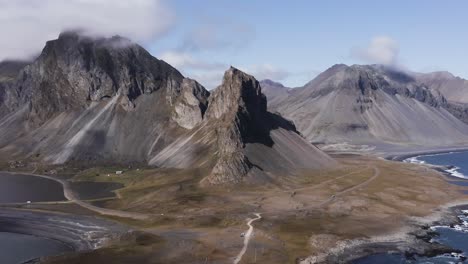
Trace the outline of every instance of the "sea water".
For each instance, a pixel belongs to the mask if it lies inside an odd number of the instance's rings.
[[[58,241],[44,238],[27,235],[3,232],[0,232],[0,263],[5,264],[19,264],[38,257],[48,255],[56,255],[71,251],[72,249],[66,245]]]
[[[38,202],[36,201],[58,201],[65,200],[62,187],[60,183],[48,179],[25,175],[18,175],[6,173],[0,173],[0,203],[4,204],[9,203],[25,203],[28,201]],[[4,232],[0,232],[0,264],[18,264],[42,256],[59,254],[72,250],[68,246],[58,241],[29,235]],[[4,227],[0,226],[0,230],[5,229]],[[0,219],[0,225],[4,224]]]

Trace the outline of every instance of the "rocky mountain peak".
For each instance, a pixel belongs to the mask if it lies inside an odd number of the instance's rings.
[[[261,117],[261,115],[266,113],[267,104],[265,95],[262,94],[260,84],[254,77],[243,72],[233,67],[225,72],[222,85],[217,88],[213,93],[210,99],[209,108],[207,112],[207,118],[221,118],[225,115],[243,113],[253,120]]]
[[[127,39],[117,36],[110,38],[96,38],[83,35],[77,32],[70,31],[60,34],[59,39],[48,41],[40,56],[22,72],[17,85],[19,97],[19,104],[31,101],[32,116],[39,120],[44,120],[58,112],[83,109],[89,106],[91,102],[98,102],[117,95],[124,96],[125,109],[131,109],[138,97],[160,91],[170,108],[181,94],[181,87],[184,77],[175,69],[167,63],[152,56],[143,48]]]
[[[206,122],[215,128],[217,139],[217,162],[212,171],[211,175],[204,180],[205,183],[214,184],[237,183],[241,181],[254,166],[245,154],[244,149],[248,143],[259,143],[272,147],[273,141],[270,137],[270,131],[275,128],[284,127],[289,130],[296,132],[293,124],[273,114],[267,112],[267,103],[265,95],[262,92],[260,84],[254,77],[243,72],[231,66],[231,68],[225,72],[222,85],[215,89],[210,97],[208,107],[206,114]]]
[[[245,145],[261,118],[261,116],[266,114],[266,97],[262,94],[260,85],[255,78],[233,67],[232,67],[225,72],[222,85],[217,87],[210,97],[209,104],[206,115],[207,117],[207,122],[214,124],[217,136],[218,161],[214,167],[210,176],[203,181],[208,184],[239,183],[252,167],[252,165],[242,151]]]

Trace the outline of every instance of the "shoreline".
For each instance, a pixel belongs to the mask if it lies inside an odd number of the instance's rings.
[[[407,225],[402,227],[398,230],[390,233],[363,239],[346,240],[342,241],[325,253],[301,259],[299,263],[305,264],[345,263],[350,264],[359,259],[376,254],[400,254],[411,258],[415,256],[422,257],[433,257],[447,253],[461,253],[460,251],[449,246],[429,241],[437,235],[437,231],[433,231],[430,227],[450,227],[462,223],[458,217],[462,210],[468,209],[468,199],[452,202],[441,206],[438,210],[427,216],[423,217],[412,217],[408,219]]]
[[[100,218],[89,216],[41,211],[33,210],[2,207],[0,211],[0,232],[5,232],[35,236],[59,241],[71,247],[75,251],[80,251],[93,250],[107,245],[117,238],[118,238],[132,230],[121,224]]]
[[[396,231],[387,234],[376,236],[366,239],[360,239],[346,240],[342,241],[332,248],[326,253],[314,256],[308,256],[298,263],[305,264],[345,263],[350,264],[357,260],[367,256],[384,253],[392,253],[405,255],[410,257],[414,256],[425,257],[433,257],[447,253],[460,253],[460,251],[450,247],[437,243],[431,243],[429,240],[436,236],[437,232],[430,229],[434,226],[445,226],[449,227],[461,223],[459,217],[461,209],[468,209],[468,198],[466,198],[445,204],[434,209],[434,212],[424,217],[410,217],[407,224]],[[385,154],[381,157],[387,160],[401,162],[409,158],[437,154],[467,152],[468,146],[456,148],[444,148],[402,152]],[[443,174],[453,180],[458,180],[462,181],[467,179],[456,177],[446,171],[444,166],[436,165],[425,163],[424,165]]]
[[[88,216],[60,213],[23,209],[1,207],[0,212],[0,232],[19,234],[53,240],[62,243],[71,250],[62,253],[58,255],[74,252],[84,252],[93,250],[117,243],[126,235],[130,234],[133,230],[121,224],[93,216]],[[36,263],[43,258],[48,257],[48,254],[31,259],[24,263]]]
[[[421,156],[438,154],[451,153],[468,152],[468,146],[464,146],[462,147],[450,147],[446,148],[444,147],[432,149],[420,150],[408,151],[383,153],[381,157],[387,160],[394,161],[399,161],[401,162],[409,158]]]
[[[449,203],[437,208],[435,212],[425,217],[419,218],[411,218],[417,221],[409,229],[411,230],[402,236],[402,237],[414,235],[416,239],[413,243],[417,243],[423,241],[428,238],[432,238],[437,235],[437,231],[429,232],[432,233],[421,236],[420,232],[424,230],[431,230],[431,227],[440,226],[450,227],[456,224],[460,224],[461,220],[457,217],[460,215],[462,209],[468,209],[468,198],[465,199]],[[455,153],[468,152],[468,147],[458,147],[456,148],[444,148],[416,151],[410,151],[405,153],[391,154],[385,155],[384,158],[391,161],[405,162],[406,159],[415,158],[428,155],[448,154]],[[443,174],[451,180],[463,181],[468,179],[455,176],[453,174],[450,170],[449,165],[439,165],[427,163],[421,163],[411,162],[409,163],[422,165],[426,166]],[[415,252],[409,252],[413,255],[417,255],[421,257],[432,257],[446,253],[457,252],[457,250],[447,246],[446,248],[451,252],[441,252],[438,254],[419,254]],[[382,250],[376,250],[375,252],[363,254],[362,256],[352,258],[346,261],[346,263],[371,255],[381,253],[391,253],[391,250]],[[394,250],[394,253],[404,254],[408,254],[408,251]],[[429,247],[435,245],[439,246],[440,244],[427,241]],[[397,242],[393,242],[395,248],[402,246]],[[376,245],[378,249],[380,245]]]
[[[121,238],[133,232],[130,228],[120,223],[93,215],[84,215],[72,213],[68,213],[21,208],[10,207],[13,203],[8,203],[4,205],[0,205],[0,232],[10,233],[30,236],[57,241],[70,249],[60,254],[65,254],[73,252],[83,252],[93,250],[120,242]],[[62,190],[64,197],[64,201],[75,203],[83,207],[84,202],[77,199],[75,195],[71,190],[69,184],[64,180],[53,177],[24,172],[3,172],[15,175],[25,175],[47,179],[61,184]],[[43,255],[27,261],[26,263],[35,263],[42,258],[49,256]]]

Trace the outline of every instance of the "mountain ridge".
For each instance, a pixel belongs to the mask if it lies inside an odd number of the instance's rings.
[[[324,142],[328,144],[348,142],[358,144],[369,144],[373,145],[409,143],[419,145],[447,145],[468,142],[468,127],[463,118],[465,114],[463,108],[458,109],[447,101],[441,92],[418,82],[416,77],[395,68],[377,65],[349,65],[337,64],[328,69],[302,87],[293,89],[288,97],[275,105],[271,105],[270,110],[277,111],[287,118],[294,121],[300,132],[308,139],[315,142]]]
[[[151,166],[181,169],[203,167],[211,168],[211,173],[202,179],[202,185],[215,185],[247,183],[270,183],[305,169],[323,169],[337,164],[334,160],[301,137],[292,123],[267,111],[267,101],[256,78],[232,67],[225,72],[223,83],[211,93],[194,80],[185,77],[170,65],[152,56],[141,47],[124,38],[93,38],[82,36],[75,32],[61,33],[57,40],[48,41],[40,56],[20,71],[12,86],[8,88],[10,99],[5,105],[10,112],[0,120],[0,153],[13,159],[30,159],[40,162],[56,164],[82,163],[93,164],[147,164]]]

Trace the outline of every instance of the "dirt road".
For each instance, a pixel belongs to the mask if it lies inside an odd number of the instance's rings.
[[[246,251],[247,251],[248,245],[252,236],[254,229],[253,225],[252,224],[253,222],[261,219],[262,218],[260,213],[254,213],[257,217],[248,220],[247,224],[249,227],[249,228],[245,234],[244,237],[244,244],[242,249],[235,259],[233,263],[236,264],[238,264],[241,260]]]

